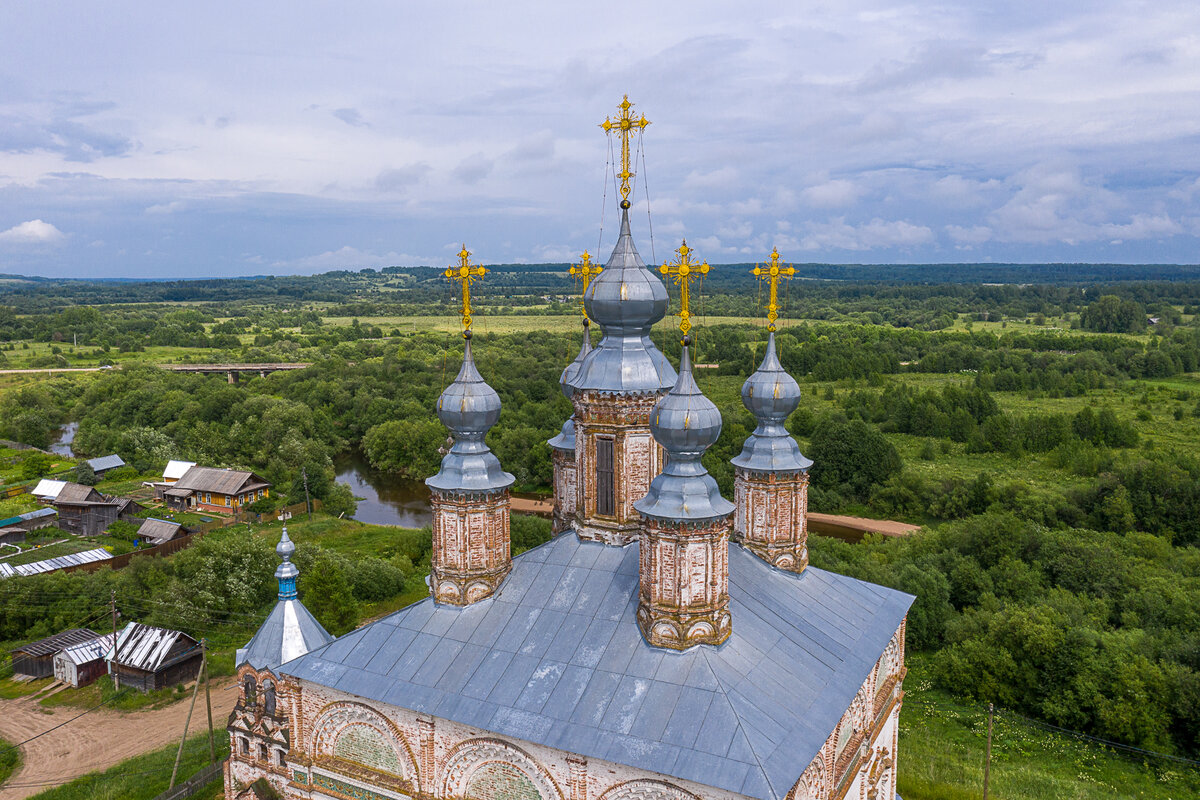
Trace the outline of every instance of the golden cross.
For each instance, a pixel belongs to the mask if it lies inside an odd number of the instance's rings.
[[[584,301],[591,278],[599,274],[604,269],[601,266],[592,264],[590,254],[585,250],[581,256],[582,262],[580,265],[572,265],[569,270],[569,274],[582,276],[582,291],[580,303],[582,308],[584,305]],[[583,310],[583,316],[587,318],[586,310]]]
[[[770,257],[770,266],[756,266],[751,272],[760,279],[766,278],[769,282],[768,331],[776,331],[775,321],[778,317],[778,283],[781,276],[791,277],[797,272],[793,266],[780,266],[780,256],[776,247]]]
[[[443,272],[443,276],[453,282],[461,282],[462,290],[462,299],[461,310],[464,333],[470,330],[472,322],[472,311],[470,299],[470,286],[471,282],[484,276],[487,271],[483,266],[470,264],[468,259],[471,254],[466,248],[464,243],[462,250],[458,253],[459,265],[451,265]]]
[[[639,119],[633,118],[630,114],[631,105],[626,94],[618,107],[621,113],[616,119],[608,118],[600,125],[607,133],[617,130],[621,138],[621,171],[618,176],[621,181],[620,190],[623,204],[628,202],[630,191],[629,181],[636,174],[631,171],[629,138],[632,131],[636,128],[640,134],[650,123],[643,114]]]
[[[686,240],[682,241],[681,247],[675,251],[678,255],[677,261],[670,263],[664,263],[658,270],[665,276],[673,276],[681,288],[680,330],[686,336],[691,327],[689,305],[689,289],[690,281],[698,276],[703,276],[709,272],[710,266],[705,262],[697,264],[690,259],[694,250],[686,245]]]

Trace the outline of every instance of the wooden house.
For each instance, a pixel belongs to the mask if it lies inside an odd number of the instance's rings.
[[[54,656],[53,663],[54,675],[59,681],[76,688],[90,684],[106,671],[105,655],[112,646],[115,637],[110,633],[85,642],[69,646]]]
[[[18,677],[37,678],[49,677],[54,674],[54,657],[67,647],[93,640],[101,635],[86,629],[70,629],[49,637],[25,645],[11,651],[14,675]]]
[[[189,682],[197,677],[202,659],[202,653],[198,641],[182,632],[132,622],[119,632],[115,647],[106,654],[110,673],[121,686],[129,686],[147,692]]]
[[[164,470],[162,480],[163,483],[170,484],[174,483],[180,478],[192,467],[196,466],[196,462],[177,460],[170,460]]]
[[[192,509],[212,511],[236,512],[243,506],[269,496],[270,484],[254,472],[193,466],[169,488],[163,491],[163,498],[169,508],[176,510],[187,510]]]
[[[69,532],[83,536],[94,536],[102,534],[107,527],[119,519],[134,517],[143,507],[131,499],[106,496],[94,488],[75,483],[67,483],[52,502],[59,515],[59,527]]]
[[[180,523],[154,518],[148,518],[143,522],[138,531],[138,539],[149,545],[158,545],[187,535],[187,532]]]

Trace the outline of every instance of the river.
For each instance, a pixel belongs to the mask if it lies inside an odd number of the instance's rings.
[[[337,481],[348,484],[355,497],[359,498],[354,519],[371,524],[395,525],[410,528],[419,528],[431,524],[432,515],[429,503],[429,492],[422,482],[401,479],[373,468],[361,452],[353,450],[338,455],[334,460]]]
[[[70,422],[60,427],[60,437],[57,442],[50,445],[49,451],[56,454],[73,457],[72,443],[78,430],[79,422]]]

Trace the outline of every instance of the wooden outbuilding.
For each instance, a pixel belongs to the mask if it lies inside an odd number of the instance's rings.
[[[18,677],[37,678],[49,677],[54,674],[54,657],[67,647],[96,639],[100,634],[87,629],[70,629],[48,637],[25,645],[11,651],[14,675]]]
[[[60,681],[76,688],[88,685],[106,672],[106,664],[105,655],[112,646],[114,636],[110,633],[91,640],[70,646],[55,655],[53,661],[54,675]]]
[[[106,496],[94,488],[76,483],[67,483],[51,503],[58,512],[59,527],[71,533],[83,536],[96,536],[102,534],[108,526],[119,519],[132,518],[144,508],[132,499]]]
[[[202,651],[197,641],[183,632],[132,622],[119,632],[115,647],[106,654],[109,665],[109,672],[121,686],[129,686],[147,692],[189,682],[197,677],[202,662]]]
[[[138,531],[138,539],[149,545],[158,545],[187,535],[187,530],[179,523],[151,517],[143,522]]]

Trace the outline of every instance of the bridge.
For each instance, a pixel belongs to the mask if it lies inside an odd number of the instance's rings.
[[[214,374],[226,374],[229,384],[237,384],[240,375],[257,373],[260,378],[271,372],[305,369],[313,365],[309,363],[229,363],[207,364],[158,364],[160,368],[170,371],[191,373]]]

